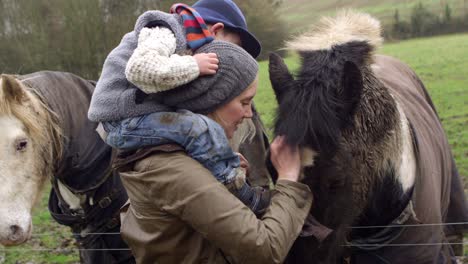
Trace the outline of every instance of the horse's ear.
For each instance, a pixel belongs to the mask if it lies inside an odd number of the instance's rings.
[[[18,103],[23,101],[26,97],[25,91],[23,89],[20,83],[15,77],[16,76],[3,74],[0,77],[1,81],[1,85],[0,86],[2,90],[2,92],[1,92],[6,100],[18,102]]]
[[[341,93],[342,98],[344,102],[343,109],[343,114],[348,116],[353,115],[361,99],[362,92],[363,88],[363,79],[361,71],[355,63],[348,61],[346,61],[343,67],[343,89]]]
[[[282,93],[287,89],[286,87],[290,86],[294,79],[290,73],[287,66],[282,58],[278,54],[274,53],[270,53],[269,58],[269,74],[272,87],[276,95],[278,102],[281,97]]]

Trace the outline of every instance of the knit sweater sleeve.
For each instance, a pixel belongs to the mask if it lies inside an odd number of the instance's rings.
[[[176,44],[176,38],[170,29],[163,27],[156,27],[152,28],[143,28],[139,34],[138,45],[127,64],[125,72],[126,78],[144,92],[149,94],[169,90],[189,82],[195,79],[199,76],[199,68],[197,63],[193,56],[182,56],[175,54]]]

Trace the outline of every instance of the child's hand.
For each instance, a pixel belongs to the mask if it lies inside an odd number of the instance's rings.
[[[240,166],[246,173],[247,178],[249,175],[249,163],[245,157],[240,153],[234,152],[239,156],[240,162]]]
[[[200,54],[196,54],[192,57],[194,57],[198,65],[200,72],[200,76],[207,75],[214,75],[218,69],[218,65],[219,61],[217,57],[217,54],[213,53],[198,53]]]

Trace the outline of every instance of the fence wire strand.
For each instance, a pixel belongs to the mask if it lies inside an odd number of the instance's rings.
[[[82,251],[129,251],[131,250],[126,248],[120,249],[89,249],[71,248],[67,249],[55,248],[40,248],[24,249],[4,248],[0,250],[0,252],[21,252],[40,251],[48,251],[63,252]]]
[[[420,224],[409,224],[405,225],[405,224],[400,225],[396,225],[378,226],[354,226],[348,228],[355,229],[361,229],[380,228],[387,228],[406,227],[417,227],[436,226],[446,226],[459,225],[463,225],[468,224],[468,222],[458,222],[454,223],[440,223]]]
[[[413,243],[415,244],[410,243],[404,244],[406,243],[400,244],[354,244],[350,243],[350,244],[343,245],[341,246],[348,247],[352,247],[357,246],[362,247],[373,246],[392,247],[399,247],[418,246],[432,246],[451,245],[468,245],[468,242],[449,242],[445,243]]]
[[[73,248],[66,249],[60,248],[33,248],[29,249],[13,248],[2,248],[0,245],[0,253],[13,252],[20,252],[43,251],[68,252],[77,251],[129,251],[130,249],[123,248],[99,249]],[[410,244],[412,243],[404,244],[355,244],[351,243],[340,246],[346,247],[363,246],[367,247],[368,246],[396,247],[403,247],[426,246],[456,245],[468,245],[468,242],[448,242],[444,243],[420,243]],[[457,222],[455,223],[442,223],[420,224],[399,225],[381,226],[353,226],[348,228],[355,229],[378,228],[415,227],[442,226],[463,225],[468,224],[468,222]],[[99,235],[118,235],[121,233],[115,232],[111,233],[73,233],[70,235],[76,236]],[[57,235],[56,233],[42,233],[38,234],[33,234],[32,237],[48,236]]]
[[[72,248],[68,249],[52,248],[38,248],[26,249],[4,248],[0,248],[0,252],[19,252],[42,251],[50,251],[61,252],[84,251],[129,251],[130,249],[121,248],[105,249],[94,249]],[[372,246],[393,247],[403,247],[426,246],[430,246],[453,245],[468,245],[468,242],[458,243],[452,243],[446,242],[448,243],[428,243],[406,244],[352,244],[340,245],[344,247],[363,246]]]
[[[440,223],[418,224],[397,225],[377,226],[352,226],[347,228],[354,229],[362,229],[381,228],[391,228],[412,227],[417,227],[438,226],[444,226],[463,225],[467,225],[468,223],[468,222],[456,222],[452,223]],[[72,236],[78,236],[97,235],[120,235],[120,233],[118,232],[104,233],[95,233],[89,232],[91,233],[71,233]],[[50,233],[42,233],[32,234],[32,237],[49,236],[56,235],[58,234],[54,233],[48,232]]]

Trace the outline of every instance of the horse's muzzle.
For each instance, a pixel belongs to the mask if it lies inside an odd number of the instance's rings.
[[[29,240],[31,236],[31,228],[32,224],[31,223],[25,228],[24,228],[14,224],[7,227],[7,229],[2,232],[1,231],[0,240],[0,244],[4,246],[13,246],[22,244]]]

